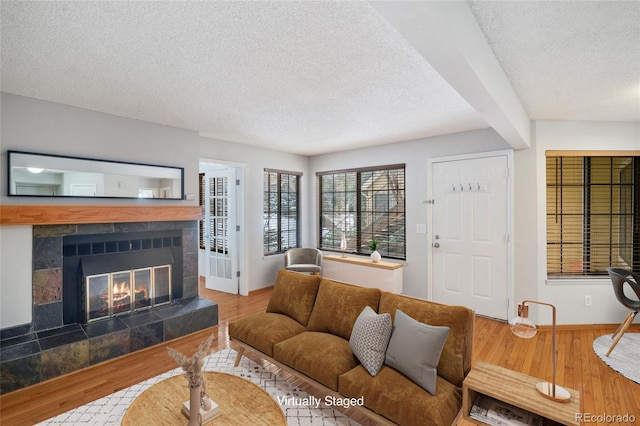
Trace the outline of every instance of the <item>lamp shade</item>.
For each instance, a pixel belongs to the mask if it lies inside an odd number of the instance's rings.
[[[534,337],[537,333],[537,328],[534,323],[527,318],[525,318],[518,316],[511,320],[510,325],[511,331],[517,336],[523,338],[530,338]]]

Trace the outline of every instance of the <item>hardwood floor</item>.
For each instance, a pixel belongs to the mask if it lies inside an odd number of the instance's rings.
[[[187,336],[118,358],[41,383],[0,396],[0,425],[31,425],[42,421],[175,368],[177,364],[167,353],[168,346],[188,355],[195,353],[198,345],[212,333],[217,334],[210,351],[215,352],[229,346],[228,323],[240,318],[265,311],[272,288],[263,289],[251,293],[250,297],[245,297],[210,291],[201,286],[200,294],[218,303],[219,311],[219,325],[215,326]]]
[[[1,396],[0,401],[0,423],[4,425],[30,425],[44,420],[177,367],[165,348],[169,346],[189,355],[196,351],[197,345],[213,333],[217,335],[210,352],[229,347],[228,322],[265,310],[271,291],[268,287],[251,293],[249,297],[235,296],[208,290],[201,287],[201,295],[217,302],[219,306],[219,325],[167,343],[106,362]],[[557,335],[558,355],[557,384],[576,389],[581,393],[583,412],[593,415],[632,415],[640,423],[640,385],[620,375],[604,364],[595,354],[591,346],[594,339],[602,334],[613,333],[616,325],[587,327],[576,330],[560,329]],[[546,380],[550,380],[551,338],[549,331],[542,331],[533,339],[519,339],[511,333],[507,324],[499,321],[478,317],[475,326],[473,359],[489,362]],[[639,332],[638,325],[634,325],[632,332]],[[471,424],[460,420],[459,425]],[[597,424],[623,424],[602,422]]]
[[[601,335],[613,333],[618,325],[609,326],[590,326],[573,329],[560,328],[557,332],[557,384],[577,390],[581,393],[582,412],[596,416],[629,414],[635,417],[636,424],[640,423],[640,385],[617,373],[598,358],[592,347],[593,341]],[[498,321],[477,317],[475,327],[473,361],[482,360],[545,380],[551,380],[551,330],[540,331],[536,337],[531,339],[518,338],[510,332],[508,324]],[[594,424],[621,425],[631,423],[599,422]],[[632,332],[640,332],[640,326],[634,325]],[[472,423],[460,421],[460,425],[467,425]]]

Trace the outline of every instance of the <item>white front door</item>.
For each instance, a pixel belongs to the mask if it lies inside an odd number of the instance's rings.
[[[204,187],[204,227],[203,231],[205,244],[204,257],[204,264],[205,284],[206,288],[234,294],[238,294],[238,264],[236,218],[236,176],[234,167],[222,170],[210,171],[205,172]]]
[[[506,155],[491,157],[438,162],[433,163],[432,191],[433,195],[431,247],[433,300],[442,303],[467,306],[481,315],[506,320],[508,315],[508,253],[509,237],[508,214],[508,159]]]

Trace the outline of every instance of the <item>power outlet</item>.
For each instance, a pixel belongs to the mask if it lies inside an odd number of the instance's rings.
[[[584,298],[584,303],[585,307],[591,307],[592,305],[592,296],[590,295],[585,295]]]

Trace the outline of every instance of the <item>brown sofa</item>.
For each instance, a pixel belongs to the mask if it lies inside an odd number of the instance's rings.
[[[460,306],[450,306],[382,291],[378,289],[355,286],[326,279],[321,277],[282,270],[279,274],[265,313],[258,314],[229,324],[229,338],[239,346],[236,366],[240,361],[245,349],[257,351],[259,356],[307,381],[322,384],[315,388],[325,390],[325,394],[357,399],[377,423],[396,423],[402,425],[448,425],[453,423],[462,407],[461,388],[464,379],[470,368],[474,319],[474,311]],[[356,321],[367,305],[379,314],[389,313],[393,322],[397,309],[420,323],[436,326],[448,326],[450,330],[438,361],[435,394],[430,393],[411,379],[385,363],[373,377],[353,354],[349,340]],[[411,354],[419,359],[421,353]]]

